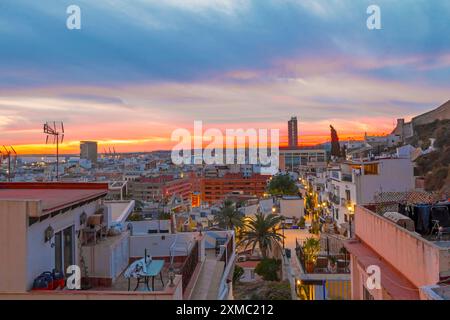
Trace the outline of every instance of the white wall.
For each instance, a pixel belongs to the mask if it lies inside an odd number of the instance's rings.
[[[145,220],[143,221],[130,221],[125,223],[125,227],[129,223],[131,223],[133,228],[133,235],[145,235],[149,234],[147,230],[169,230],[170,233],[170,220]]]
[[[143,257],[144,255],[145,249],[147,249],[147,254],[151,255],[154,257],[170,257],[170,248],[176,240],[178,250],[174,251],[174,256],[185,256],[186,252],[184,249],[190,250],[194,241],[194,235],[197,233],[179,233],[175,234],[151,234],[131,236],[130,239],[130,257]]]
[[[255,268],[243,268],[244,272],[244,273],[240,279],[241,282],[246,282],[244,283],[250,282],[254,282],[259,280],[263,278],[262,277],[255,273]],[[252,275],[253,273],[253,277],[252,279]]]
[[[206,231],[205,233],[204,231],[205,247],[207,249],[214,249],[216,245],[216,239],[219,238],[224,238],[228,236],[226,235],[230,236],[231,232],[232,231]]]
[[[28,248],[27,263],[27,284],[28,288],[32,287],[35,278],[45,271],[51,271],[55,266],[55,250],[51,245],[54,241],[54,237],[50,242],[45,242],[44,237],[45,230],[49,225],[53,228],[55,233],[71,226],[75,226],[75,234],[74,251],[75,263],[78,264],[77,233],[80,227],[79,217],[83,211],[89,216],[95,213],[97,206],[97,202],[92,202],[86,205],[45,220],[44,221],[35,223],[28,228],[28,235],[27,244]]]
[[[356,176],[355,180],[357,187],[358,198],[357,204],[364,204],[373,202],[375,193],[382,191],[383,192],[405,192],[414,190],[415,185],[414,182],[414,178],[413,165],[410,159],[386,159],[379,162],[379,175],[366,175]]]
[[[302,199],[280,199],[280,215],[291,218],[292,217],[301,218],[304,214],[304,200]]]

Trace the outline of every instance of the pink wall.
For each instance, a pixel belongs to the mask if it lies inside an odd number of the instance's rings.
[[[446,250],[437,246],[414,233],[406,230],[398,226],[394,223],[367,209],[360,206],[356,206],[355,219],[355,232],[357,237],[386,260],[392,266],[399,271],[417,287],[434,284],[439,281],[440,272],[446,271],[444,260]]]

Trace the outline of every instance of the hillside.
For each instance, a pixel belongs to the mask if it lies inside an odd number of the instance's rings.
[[[420,147],[424,150],[430,146],[430,138],[436,138],[434,145],[436,150],[420,157],[416,161],[418,174],[425,177],[425,189],[428,191],[440,191],[450,193],[450,119],[446,119],[442,120],[437,120],[428,124],[414,126],[414,136],[410,138],[407,142],[416,147]]]

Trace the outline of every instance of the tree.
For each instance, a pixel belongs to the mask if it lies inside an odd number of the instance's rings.
[[[295,181],[287,174],[281,174],[273,176],[268,186],[268,192],[272,195],[276,196],[289,195],[297,195],[298,193],[298,188],[296,185]]]
[[[338,158],[341,156],[339,140],[337,133],[337,132],[332,125],[330,125],[331,133],[331,156]]]
[[[278,273],[281,267],[281,260],[280,260],[273,258],[263,258],[258,264],[255,269],[255,273],[259,275],[266,281],[279,281]]]
[[[225,200],[221,209],[219,213],[215,217],[215,221],[220,227],[228,230],[232,230],[236,228],[241,228],[244,224],[244,217],[235,207],[233,202],[229,200]]]
[[[280,243],[284,237],[276,231],[280,230],[279,229],[279,225],[282,220],[282,217],[274,214],[270,214],[265,217],[262,213],[258,213],[246,224],[245,229],[242,233],[242,238],[241,242],[245,247],[252,246],[252,252],[255,248],[257,244],[261,251],[263,258],[267,258],[267,250],[272,248],[272,243]]]
[[[315,207],[315,201],[314,196],[311,192],[307,192],[305,198],[305,205],[306,211],[310,214],[314,213]]]

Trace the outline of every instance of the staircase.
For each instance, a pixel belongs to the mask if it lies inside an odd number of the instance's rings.
[[[224,270],[224,261],[218,261],[215,259],[209,259],[207,258],[204,262],[198,279],[196,283],[191,296],[191,300],[216,300],[218,293],[220,281]]]

